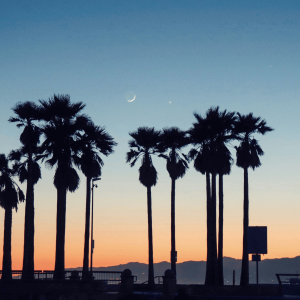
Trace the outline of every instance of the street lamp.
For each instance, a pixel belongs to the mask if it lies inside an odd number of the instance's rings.
[[[93,178],[92,181],[92,186],[91,191],[92,189],[92,204],[91,221],[91,252],[90,267],[91,279],[92,277],[92,272],[93,264],[92,266],[93,250],[94,246],[93,233],[93,205],[94,191],[94,187],[99,187],[93,182],[97,181],[102,179],[99,177],[97,178]]]

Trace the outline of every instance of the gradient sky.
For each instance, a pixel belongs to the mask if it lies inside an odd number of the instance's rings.
[[[265,154],[260,168],[249,172],[250,204],[250,226],[268,226],[268,253],[262,259],[299,256],[300,166],[299,154],[300,144],[299,124],[300,98],[300,4],[298,0],[220,1],[142,1],[76,1],[19,1],[13,0],[0,3],[0,105],[0,154],[18,148],[21,130],[6,121],[13,115],[11,109],[17,102],[45,100],[55,94],[70,94],[72,102],[82,101],[87,104],[84,111],[97,125],[104,126],[118,144],[115,153],[104,159],[102,179],[95,190],[94,231],[95,246],[94,266],[107,266],[136,261],[146,263],[148,258],[146,189],[138,181],[139,164],[132,168],[124,161],[128,148],[129,133],[141,126],[153,126],[157,129],[175,126],[187,131],[194,121],[193,112],[204,114],[211,105],[245,114],[250,112],[265,119],[275,130],[265,136],[257,136]],[[206,260],[206,210],[205,177],[194,170],[192,163],[185,177],[176,182],[176,230],[178,261]],[[42,180],[35,186],[35,269],[54,269],[56,217],[56,191],[53,185],[54,170],[47,170],[43,167]],[[224,255],[240,259],[242,255],[243,169],[233,166],[231,175],[224,178]],[[160,179],[153,190],[154,262],[170,260],[170,200],[171,182],[162,158],[153,158]],[[66,267],[82,267],[85,212],[85,179],[81,174],[81,184],[77,192],[67,196],[66,234]],[[20,204],[18,212],[13,214],[12,248],[13,256],[13,269],[22,269],[25,204]],[[124,95],[129,92],[136,94],[136,101],[128,103]],[[0,210],[0,225],[4,220],[4,210]],[[0,227],[0,240],[3,241],[3,227]],[[234,158],[236,151],[231,147]]]

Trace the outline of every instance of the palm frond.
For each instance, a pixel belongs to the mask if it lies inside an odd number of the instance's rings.
[[[132,149],[128,152],[127,151],[126,158],[126,163],[130,163],[131,161],[132,160],[137,158],[140,154],[139,152]]]
[[[9,153],[8,158],[10,160],[14,160],[19,162],[21,159],[23,155],[22,151],[19,149],[17,150],[13,150]]]
[[[137,161],[139,157],[137,157],[130,163],[130,167],[133,167]]]
[[[23,165],[19,170],[18,174],[19,176],[19,180],[21,183],[25,182],[28,178],[28,172],[25,166]]]
[[[198,152],[196,148],[192,148],[189,152],[188,154],[188,158],[191,160],[194,160],[196,156],[197,156],[199,151]]]

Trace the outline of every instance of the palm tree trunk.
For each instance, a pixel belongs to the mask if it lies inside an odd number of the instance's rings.
[[[172,179],[171,198],[171,268],[174,273],[175,277],[176,275],[176,253],[175,234],[175,184],[176,180],[174,179]]]
[[[152,213],[151,194],[151,187],[147,187],[147,201],[148,221],[148,235],[149,251],[149,255],[148,274],[148,284],[150,288],[154,288],[154,273],[153,254],[153,242],[152,223]]]
[[[62,189],[57,189],[57,215],[56,238],[56,249],[55,262],[54,279],[64,279],[64,275],[65,265],[64,261],[65,247],[65,234],[66,212],[66,195],[67,191],[66,188],[60,188]]]
[[[244,209],[243,230],[243,250],[242,261],[241,276],[240,285],[244,286],[249,284],[249,266],[248,245],[248,237],[249,215],[249,199],[248,178],[248,168],[244,168]]]
[[[32,154],[29,154],[28,167],[28,175],[27,184],[26,199],[25,214],[24,237],[24,247],[23,260],[22,279],[34,279],[34,189],[32,169]]]
[[[212,185],[211,190],[212,188],[211,207],[211,241],[212,245],[211,247],[212,255],[213,275],[213,284],[216,285],[218,284],[218,274],[217,247],[217,236],[216,215],[216,172],[212,172]]]
[[[223,266],[223,204],[223,174],[219,174],[219,221],[218,240],[218,277],[219,283],[220,285],[224,285]]]
[[[12,270],[11,249],[11,236],[12,230],[11,232],[12,226],[12,210],[13,209],[9,208],[5,210],[4,231],[3,255],[2,274],[2,280],[11,280],[12,278]]]
[[[84,246],[84,253],[83,266],[82,277],[83,279],[87,279],[88,270],[89,256],[89,238],[90,222],[90,218],[91,192],[91,177],[86,177],[86,207],[85,226]]]
[[[206,272],[205,285],[212,285],[213,283],[213,267],[212,263],[211,236],[211,193],[210,180],[210,176],[209,172],[206,172],[206,184],[207,204],[207,253]]]

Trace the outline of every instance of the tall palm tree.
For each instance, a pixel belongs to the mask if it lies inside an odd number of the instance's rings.
[[[170,128],[166,128],[162,131],[160,147],[162,152],[169,151],[167,155],[162,153],[158,156],[165,158],[167,162],[166,168],[168,172],[171,179],[171,268],[176,277],[176,266],[177,256],[175,238],[175,183],[178,178],[182,178],[185,174],[188,167],[188,157],[180,151],[181,149],[190,143],[190,139],[187,137],[187,133],[183,131],[176,127],[172,127]]]
[[[223,175],[229,175],[231,171],[231,166],[233,162],[230,151],[229,150],[224,143],[220,143],[217,150],[218,161],[217,166],[217,172],[219,179],[219,221],[218,226],[219,224],[218,231],[218,281],[220,285],[224,285],[223,264],[223,226],[224,220],[223,216],[224,206],[223,181]]]
[[[215,204],[216,192],[216,174],[219,174],[219,219],[218,242],[218,255],[217,259],[218,263],[218,284],[222,285],[224,284],[223,273],[223,202],[223,175],[229,174],[231,170],[231,166],[233,161],[229,150],[227,147],[227,143],[234,139],[233,129],[235,118],[235,112],[220,111],[218,106],[214,108],[211,108],[207,111],[206,118],[209,136],[209,140],[211,155],[210,159],[211,163],[212,181],[214,180],[212,187],[212,195],[215,195],[213,201]]]
[[[89,119],[83,115],[78,114],[85,106],[82,102],[71,103],[69,95],[55,95],[48,100],[40,100],[42,107],[42,117],[46,122],[42,129],[44,140],[41,146],[41,150],[43,154],[38,157],[45,161],[46,167],[52,168],[56,166],[54,178],[54,185],[57,190],[57,213],[56,236],[56,245],[55,264],[54,279],[64,279],[64,275],[65,261],[64,257],[65,247],[65,233],[66,211],[66,201],[67,191],[73,192],[79,187],[79,177],[74,167],[77,162],[80,149],[80,143],[76,137],[77,133],[84,128]]]
[[[79,162],[83,173],[86,177],[86,207],[85,226],[84,247],[83,270],[83,279],[86,279],[88,274],[89,252],[89,233],[90,219],[91,179],[101,176],[101,168],[103,167],[104,163],[100,155],[101,154],[107,156],[113,152],[113,147],[118,144],[112,140],[114,139],[106,132],[104,127],[95,126],[92,122],[89,122],[84,129],[84,131],[78,133],[78,137],[82,144],[81,148],[82,154]]]
[[[237,159],[236,162],[237,166],[243,168],[244,172],[244,196],[243,229],[243,245],[242,264],[240,284],[244,286],[249,284],[249,271],[248,242],[248,234],[247,232],[249,224],[249,196],[248,173],[248,169],[250,166],[253,170],[261,165],[259,157],[263,155],[264,153],[257,140],[252,136],[257,133],[264,135],[265,133],[273,130],[272,128],[266,125],[266,121],[261,119],[260,117],[254,117],[252,112],[247,115],[236,114],[238,115],[234,130],[240,141],[240,145],[236,149],[236,155]]]
[[[224,168],[230,166],[230,160],[226,161],[230,152],[226,147],[226,143],[233,138],[232,130],[234,118],[234,113],[225,111],[221,112],[218,107],[211,107],[206,113],[205,118],[197,114],[194,114],[198,122],[193,124],[193,128],[189,131],[192,142],[199,149],[193,148],[190,152],[190,156],[194,161],[195,168],[199,170],[202,174],[206,173],[207,183],[207,258],[206,279],[205,283],[211,285],[222,284],[223,280],[223,276],[222,265],[219,272],[218,270],[216,223],[216,175],[226,171]],[[219,233],[219,263],[222,264],[223,234],[223,181],[221,175],[219,189],[219,194],[221,197],[219,208],[220,212]],[[210,182],[210,175],[211,173],[211,185]]]
[[[19,150],[13,151],[9,154],[9,159],[14,160],[18,162],[18,166],[19,179],[21,183],[27,181],[25,214],[24,237],[23,268],[22,271],[22,279],[34,279],[34,186],[41,177],[40,167],[36,161],[34,161],[33,156],[37,153],[40,134],[40,129],[34,123],[35,120],[39,120],[40,116],[39,114],[40,110],[36,104],[32,102],[27,101],[23,103],[17,103],[12,109],[16,115],[15,117],[10,117],[8,122],[17,122],[17,127],[25,127],[21,134],[20,139],[22,146]],[[21,162],[22,158],[25,158],[25,161]]]
[[[157,171],[153,165],[151,156],[159,153],[158,145],[160,140],[160,136],[161,132],[149,127],[139,127],[137,131],[128,134],[133,138],[129,142],[130,151],[127,152],[126,161],[132,168],[140,157],[141,159],[141,166],[139,169],[139,182],[147,188],[147,199],[148,221],[148,231],[149,253],[148,276],[148,284],[151,288],[154,287],[154,277],[153,254],[153,245],[152,222],[152,210],[151,187],[156,185],[157,181]]]
[[[0,206],[5,209],[4,234],[3,255],[2,276],[2,280],[12,280],[12,273],[11,246],[11,240],[12,218],[12,209],[15,208],[17,212],[17,207],[19,202],[23,202],[25,199],[24,195],[22,191],[12,178],[16,173],[15,169],[9,167],[9,161],[4,154],[0,154]]]
[[[211,189],[211,177],[210,174],[212,170],[212,160],[209,126],[207,118],[195,113],[194,114],[196,121],[188,132],[191,142],[195,146],[190,150],[189,155],[190,159],[194,160],[194,168],[199,172],[206,175],[207,215],[207,253],[206,274],[205,285],[214,285],[218,283],[217,264],[217,256],[216,233],[216,208],[214,203],[216,195],[211,192],[216,190],[215,188]],[[215,185],[215,180],[212,184]]]

